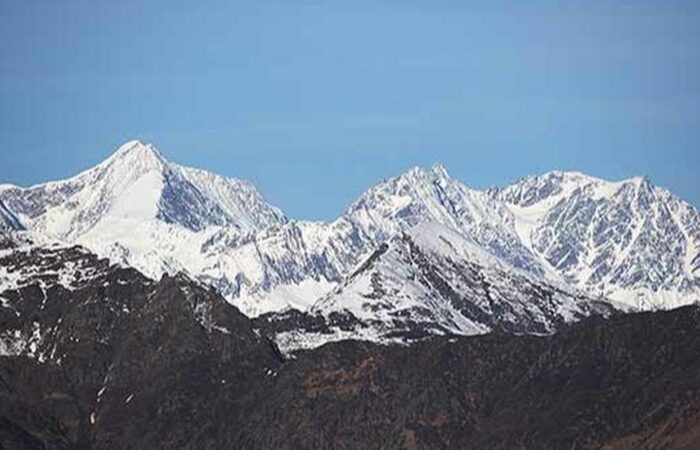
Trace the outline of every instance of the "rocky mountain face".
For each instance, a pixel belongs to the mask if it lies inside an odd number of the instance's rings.
[[[641,308],[671,307],[697,300],[700,296],[700,215],[695,208],[679,199],[663,188],[653,186],[647,178],[639,177],[619,182],[609,182],[577,173],[554,172],[540,177],[530,177],[503,189],[491,191],[491,197],[504,201],[513,214],[515,226],[521,241],[568,283]]]
[[[20,231],[25,229],[24,227],[11,211],[6,207],[2,201],[0,201],[0,232]]]
[[[554,335],[543,337],[496,334],[469,337],[438,337],[406,346],[387,346],[351,341],[329,344],[286,363],[272,381],[243,429],[243,447],[278,448],[605,448],[695,448],[700,442],[700,383],[697,353],[700,348],[700,311],[696,305],[668,312],[655,312],[586,319]]]
[[[497,257],[512,265],[540,275],[544,273],[542,265],[519,240],[515,229],[505,218],[508,214],[508,208],[485,193],[471,189],[449,176],[444,167],[437,165],[429,169],[414,168],[397,177],[389,179],[372,188],[353,203],[343,217],[362,230],[376,242],[381,242],[408,230],[418,224],[429,222],[440,224],[458,232]]]
[[[1,241],[0,262],[5,279],[15,276],[0,295],[0,445],[4,448],[378,448],[590,448],[695,447],[700,444],[700,307],[690,306],[678,310],[593,317],[561,327],[559,333],[536,336],[497,332],[481,336],[446,335],[415,340],[412,345],[385,345],[347,340],[283,357],[262,326],[244,316],[217,293],[181,275],[152,281],[133,269],[115,266],[81,247],[49,246],[14,237]],[[397,238],[354,277],[382,274],[382,255],[409,251],[412,261],[421,261],[429,250]],[[573,304],[552,287],[537,286],[525,275],[509,275],[544,295],[532,297],[543,316]],[[485,278],[492,308],[508,297],[507,285],[490,282],[497,269],[474,264],[467,274]],[[509,322],[507,313],[499,317],[508,331],[522,324]],[[462,249],[458,247],[448,257],[458,263]],[[462,281],[445,277],[449,287]]]
[[[277,343],[285,353],[304,348],[314,348],[326,342],[354,338],[383,342],[410,342],[433,335],[458,334],[469,335],[486,333],[497,330],[518,334],[549,334],[571,322],[592,315],[607,316],[616,312],[617,308],[605,300],[591,298],[582,293],[549,283],[531,273],[515,269],[451,229],[435,223],[423,223],[400,235],[390,239],[332,291],[320,299],[306,312],[292,310],[258,316],[255,320]]]
[[[227,420],[237,420],[248,390],[282,365],[282,358],[273,343],[254,329],[251,321],[212,290],[205,289],[183,276],[163,278],[155,283],[132,269],[118,267],[80,247],[45,247],[26,240],[6,240],[2,244],[0,267],[17,281],[0,293],[0,445],[4,448],[203,448],[215,446],[212,427],[227,427]]]

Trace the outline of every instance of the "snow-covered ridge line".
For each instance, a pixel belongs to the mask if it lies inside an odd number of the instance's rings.
[[[360,196],[340,217],[330,222],[289,221],[279,209],[268,204],[251,183],[168,162],[153,145],[130,140],[102,163],[69,179],[22,188],[8,185],[0,186],[0,200],[10,214],[36,234],[83,245],[115,262],[135,267],[151,278],[181,272],[215,287],[250,316],[291,307],[306,311],[353,272],[379,245],[424,223],[436,223],[450,230],[502,264],[558,285],[646,308],[675,306],[700,299],[700,216],[695,208],[642,177],[610,182],[576,172],[553,171],[543,175],[524,178],[509,186],[481,191],[469,188],[449,175],[445,167],[415,168],[381,182]]]

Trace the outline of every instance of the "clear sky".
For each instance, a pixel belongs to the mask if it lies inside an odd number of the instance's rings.
[[[23,185],[67,177],[102,160],[122,142],[135,138],[154,143],[170,160],[252,180],[269,200],[295,218],[332,219],[371,184],[416,165],[444,164],[452,175],[477,188],[508,183],[522,176],[557,169],[576,170],[615,180],[642,173],[699,207],[700,198],[700,1],[407,1],[357,0],[345,2],[257,1],[66,1],[0,0],[0,181]]]

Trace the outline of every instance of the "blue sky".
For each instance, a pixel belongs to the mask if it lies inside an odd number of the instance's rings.
[[[444,164],[453,176],[476,188],[508,183],[522,176],[557,169],[572,169],[615,180],[643,173],[695,205],[700,206],[700,1],[669,1],[375,1],[331,2],[263,1],[6,1],[0,2],[0,181],[24,185],[69,176],[102,160],[121,143],[134,137],[154,143],[170,160],[252,180],[269,200],[296,218],[331,219],[341,212],[358,194],[377,181],[416,165]]]

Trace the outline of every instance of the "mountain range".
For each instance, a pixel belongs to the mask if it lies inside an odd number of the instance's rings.
[[[501,316],[520,312],[494,309],[494,320],[507,325],[486,335],[466,336],[447,334],[397,346],[347,339],[284,356],[266,333],[265,325],[242,314],[215,291],[182,274],[153,281],[134,269],[113,264],[80,246],[36,244],[27,234],[0,238],[0,269],[14,280],[3,284],[0,312],[0,447],[9,449],[234,448],[268,449],[333,448],[364,449],[543,448],[698,448],[700,416],[700,308],[696,305],[665,311],[588,317],[562,327],[555,334],[537,335],[544,323],[531,330],[527,320]],[[361,278],[404,254],[414,244],[400,237],[378,256],[356,276]],[[536,306],[535,320],[548,319],[557,305],[568,305],[570,300],[560,293]],[[498,269],[476,265],[462,278],[498,276]],[[452,310],[445,305],[445,291],[437,291],[439,310],[455,318],[457,302]],[[527,281],[514,275],[513,291],[529,288]],[[335,324],[352,325],[346,318],[335,317]]]
[[[672,308],[700,299],[700,213],[692,206],[640,176],[614,183],[574,172],[555,172],[524,178],[509,186],[478,191],[451,177],[444,167],[416,168],[372,186],[332,222],[291,221],[280,209],[269,204],[251,183],[168,162],[153,145],[131,140],[100,164],[69,179],[24,188],[0,184],[0,209],[4,230],[28,230],[35,241],[80,245],[118,265],[135,268],[151,279],[181,273],[216,290],[248,316],[261,318],[291,350],[354,336],[381,341],[415,332],[476,334],[502,327],[519,332],[551,333],[557,326],[592,312],[606,314],[613,310]],[[288,322],[329,323],[339,315],[346,318],[344,327],[331,326],[321,335],[289,328]]]
[[[694,303],[700,299],[700,216],[695,208],[641,176],[613,183],[571,171],[524,178],[509,186],[475,191],[450,176],[444,167],[416,168],[372,186],[332,222],[295,221],[267,202],[251,183],[168,162],[154,146],[131,140],[102,163],[67,180],[27,187],[0,184],[0,448],[514,448],[697,448],[700,401],[700,309]]]

